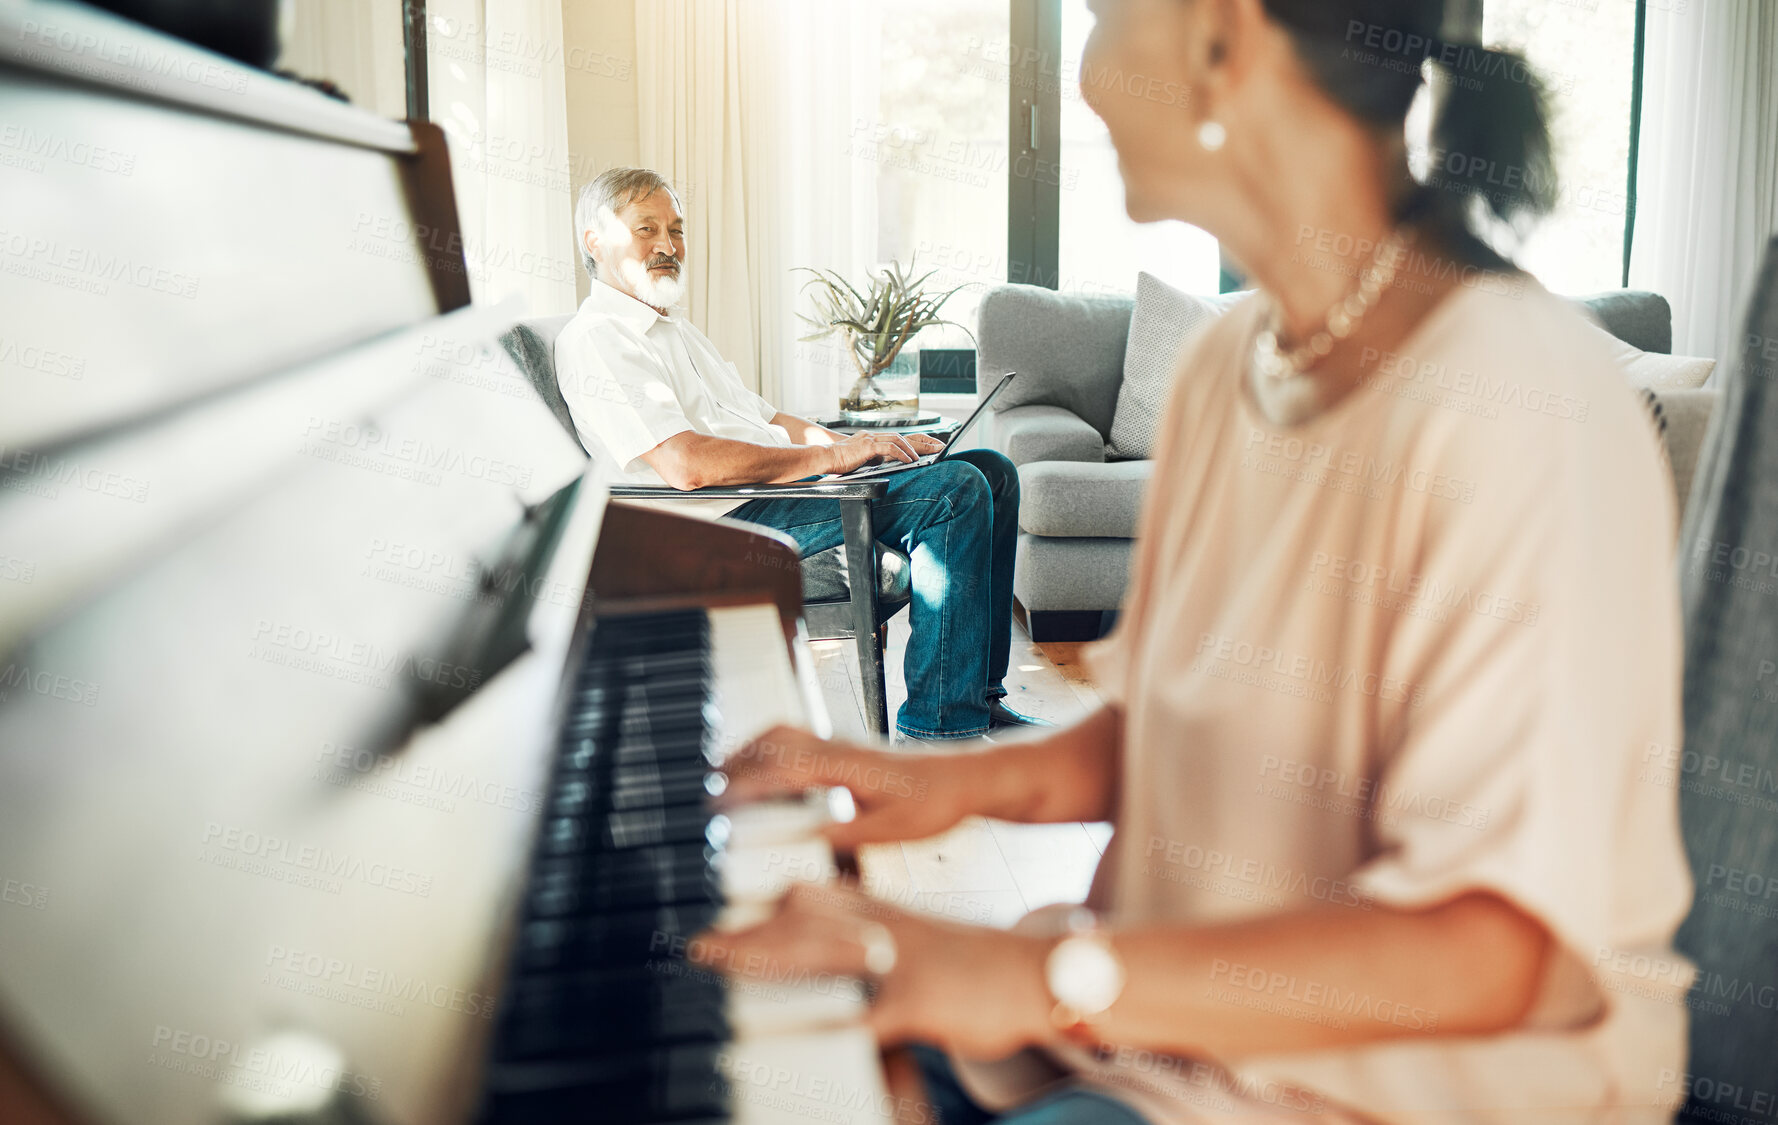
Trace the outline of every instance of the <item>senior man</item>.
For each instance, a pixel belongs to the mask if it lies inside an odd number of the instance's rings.
[[[710,341],[674,309],[685,291],[685,218],[666,179],[651,170],[617,167],[582,188],[574,215],[578,249],[592,279],[591,293],[556,341],[555,356],[561,389],[585,448],[614,465],[623,480],[691,490],[702,486],[786,482],[845,472],[882,460],[910,461],[942,447],[932,437],[862,434],[849,437],[777,410],[747,387]],[[1009,660],[1013,566],[1019,493],[1015,468],[1005,457],[991,450],[969,450],[930,466],[885,476],[886,496],[872,504],[877,538],[908,553],[912,563],[911,638],[903,664],[909,696],[896,717],[901,736],[918,740],[969,738],[1003,726],[1047,725],[1007,708],[1003,683]],[[785,531],[805,558],[843,541],[838,504],[822,498],[695,502],[701,515],[723,515]]]

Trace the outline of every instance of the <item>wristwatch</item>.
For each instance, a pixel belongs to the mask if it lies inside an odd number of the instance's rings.
[[[1092,1025],[1117,1001],[1123,990],[1126,978],[1124,966],[1093,912],[1083,908],[1069,914],[1066,933],[1049,952],[1045,964],[1045,984],[1054,1003],[1050,1016],[1052,1025],[1070,1039],[1092,1045],[1098,1044]]]

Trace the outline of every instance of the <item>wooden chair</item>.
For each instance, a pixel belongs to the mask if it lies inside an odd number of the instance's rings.
[[[865,722],[881,735],[889,732],[885,669],[887,621],[911,599],[910,562],[905,554],[876,542],[870,501],[884,496],[887,483],[878,479],[840,483],[813,482],[792,484],[715,486],[686,492],[664,486],[613,485],[612,498],[652,500],[806,498],[830,498],[838,504],[844,539],[841,545],[800,560],[800,577],[804,599],[804,618],[812,640],[854,640],[864,695]],[[555,341],[570,315],[521,321],[501,339],[506,351],[522,369],[565,429],[580,440],[557,380],[553,352]]]

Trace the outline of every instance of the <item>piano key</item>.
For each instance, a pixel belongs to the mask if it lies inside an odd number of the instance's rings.
[[[838,871],[832,847],[825,839],[816,837],[793,842],[751,847],[737,847],[732,841],[714,861],[720,876],[721,893],[726,902],[737,904],[777,901],[796,883],[820,884],[830,882],[837,877]]]
[[[762,801],[728,811],[731,847],[752,847],[799,841],[816,836],[823,827],[834,819],[826,801],[822,799],[791,799]]]
[[[591,918],[535,919],[526,923],[520,935],[515,956],[515,972],[521,973],[639,963],[672,951],[677,943],[695,936],[714,921],[718,908],[714,901],[668,903],[653,908],[610,911]]]
[[[866,985],[856,978],[826,977],[820,983],[792,982],[754,986],[744,981],[729,988],[728,1021],[737,1042],[766,1037],[856,1025],[866,1017],[869,1002]]]
[[[689,938],[751,904],[763,912],[791,881],[831,878],[833,854],[817,831],[833,815],[818,797],[712,814],[707,802],[719,746],[756,733],[760,722],[791,718],[802,688],[783,656],[778,620],[769,606],[725,610],[720,632],[703,612],[600,620],[568,708],[496,1037],[484,1121],[592,1118],[633,1121],[707,1119],[758,1125],[782,1114],[764,1099],[729,1101],[721,1064],[736,1050],[763,1058],[782,1048],[786,1033],[852,1028],[818,1049],[839,1081],[860,1092],[855,1119],[882,1122],[881,1080],[869,1034],[858,1027],[864,1004],[862,984],[832,979],[820,983],[730,980],[683,960]],[[760,636],[737,647],[733,635],[742,621]],[[722,683],[730,683],[721,711],[713,703]],[[717,649],[719,631],[732,651]]]
[[[719,975],[680,959],[662,958],[643,967],[628,966],[591,972],[514,978],[507,988],[498,1045],[500,1061],[508,1061],[617,1052],[643,1044],[661,1046],[689,1042],[726,1041],[730,1035],[726,1014],[727,992]]]
[[[720,887],[704,847],[680,845],[543,861],[534,873],[528,898],[530,909],[536,917],[572,918],[586,916],[596,911],[665,905],[716,902]]]
[[[701,1118],[728,1121],[729,1093],[718,1067],[727,1047],[719,1043],[698,1043],[551,1064],[495,1065],[487,1076],[490,1096],[481,1120],[488,1125],[534,1125],[539,1122],[591,1120],[634,1123],[687,1122]]]

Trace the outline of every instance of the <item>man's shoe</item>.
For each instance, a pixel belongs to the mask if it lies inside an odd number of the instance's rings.
[[[1052,727],[1056,725],[1052,722],[1017,712],[1006,706],[1002,699],[997,698],[989,706],[990,730],[1011,727]]]

